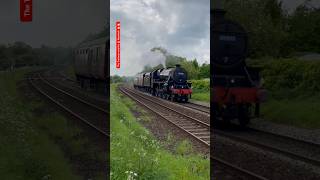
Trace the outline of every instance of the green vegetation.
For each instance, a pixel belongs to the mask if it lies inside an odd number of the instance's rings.
[[[279,123],[291,125],[306,128],[320,128],[319,118],[320,116],[319,110],[320,70],[320,62],[314,61],[307,61],[297,60],[294,56],[311,52],[320,53],[320,8],[312,7],[309,0],[305,1],[292,12],[288,12],[283,9],[282,2],[277,0],[252,0],[248,1],[238,0],[224,0],[224,4],[227,11],[227,17],[242,25],[249,32],[249,56],[251,59],[248,63],[254,66],[260,66],[262,69],[262,75],[264,79],[264,86],[269,92],[268,101],[261,106],[264,119]]]
[[[198,59],[188,60],[186,58],[173,55],[167,52],[167,50],[161,47],[156,47],[151,49],[152,52],[158,52],[162,54],[165,58],[165,66],[166,67],[175,67],[176,64],[179,64],[187,71],[188,75],[188,79],[199,79],[210,78],[210,64],[205,63],[200,66],[197,60]],[[150,65],[146,65],[143,70],[142,72],[148,72],[161,68],[163,68],[164,66],[163,64],[160,64],[152,68]]]
[[[192,94],[192,99],[199,101],[210,102],[210,79],[206,79],[202,80],[191,80],[193,93]]]
[[[26,99],[25,95],[20,94],[22,90],[18,88],[25,88],[21,80],[25,77],[25,73],[38,70],[34,68],[20,68],[13,72],[0,72],[0,126],[2,130],[0,132],[0,140],[1,144],[0,153],[0,169],[1,179],[8,179],[12,180],[21,179],[31,180],[38,179],[81,179],[71,163],[67,157],[71,156],[75,158],[84,157],[89,162],[96,159],[100,159],[105,154],[89,146],[89,140],[79,135],[83,133],[79,128],[69,124],[66,119],[41,103],[40,99],[35,96],[32,96]],[[95,179],[103,179],[101,174],[95,174]]]
[[[26,68],[17,71],[8,73],[4,72],[0,72],[0,128],[1,126],[0,139],[1,144],[0,153],[0,173],[2,179],[40,179],[44,178],[65,179],[77,179],[79,178],[72,173],[71,167],[60,148],[56,144],[49,140],[50,138],[44,131],[38,128],[35,124],[48,126],[52,125],[53,127],[60,128],[59,123],[63,122],[63,119],[57,115],[35,117],[32,112],[35,109],[41,105],[34,102],[30,102],[26,104],[22,102],[17,90],[17,82],[23,78],[23,75],[31,70]],[[51,124],[46,124],[47,120],[51,120]]]
[[[130,111],[128,104],[132,104],[128,98],[121,97],[116,91],[117,85],[112,84],[111,89],[111,155],[111,179],[187,179],[209,179],[209,160],[205,159],[198,155],[190,154],[191,148],[189,142],[181,142],[176,149],[176,155],[165,150],[161,144],[150,134],[150,132],[140,125],[138,121]]]
[[[74,65],[73,64],[71,65],[66,66],[65,70],[64,71],[66,76],[70,77],[71,78],[76,79],[75,70],[74,69]]]
[[[295,97],[301,95],[306,96],[315,94],[319,92],[320,88],[320,61],[307,61],[292,59],[278,59],[276,60],[264,60],[263,67],[262,75],[265,80],[264,86],[269,90],[273,91],[273,95],[277,98],[284,98]]]
[[[248,62],[252,65],[262,67],[262,74],[264,81],[263,85],[269,92],[268,98],[267,102],[262,105],[262,114],[265,119],[284,124],[288,124],[299,127],[308,128],[320,128],[320,120],[319,122],[320,112],[319,105],[320,95],[319,91],[320,87],[319,81],[320,81],[320,61],[306,61],[294,59],[269,59],[265,58]]]
[[[101,38],[105,38],[105,37],[109,36],[109,25],[110,24],[106,25],[103,29],[96,33],[91,33],[82,41],[85,42],[90,41]]]
[[[264,118],[273,122],[283,124],[309,129],[320,129],[320,123],[319,119],[320,115],[320,96],[311,96],[309,97],[300,97],[287,99],[283,99],[279,100],[271,97],[267,102],[263,104],[261,109],[263,117]]]
[[[0,70],[6,70],[10,69],[12,70],[16,68],[28,66],[42,66],[55,65],[66,64],[71,63],[72,57],[72,48],[64,48],[60,47],[54,48],[42,45],[40,48],[33,48],[29,45],[23,42],[16,42],[8,45],[0,45]]]
[[[320,7],[316,8],[309,5],[310,1],[307,0],[297,8],[294,12],[290,13],[284,10],[283,7],[282,2],[278,0],[252,0],[248,1],[238,0],[224,0],[227,12],[227,16],[231,19],[241,24],[249,33],[249,55],[253,58],[258,58],[266,56],[277,57],[287,57],[297,52],[305,51],[309,52],[311,51],[320,53]]]
[[[192,60],[188,60],[185,58],[173,55],[168,53],[167,50],[161,47],[156,47],[150,50],[153,52],[158,52],[162,53],[165,58],[165,66],[168,67],[173,67],[177,64],[179,64],[187,71],[188,77],[192,83],[193,94],[192,95],[192,99],[199,101],[203,101],[208,102],[210,101],[210,64],[205,63],[200,66],[197,60],[196,59]],[[165,67],[161,64],[158,65],[154,67],[152,67],[148,65],[145,66],[143,71],[141,72],[148,72]],[[123,81],[114,81],[115,83],[118,82],[125,82]],[[117,79],[119,78],[115,78],[113,79]]]
[[[111,76],[111,83],[122,83],[129,82],[133,82],[133,77],[129,77],[125,76],[113,75],[115,76]]]

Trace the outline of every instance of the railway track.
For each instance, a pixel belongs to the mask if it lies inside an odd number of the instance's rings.
[[[181,103],[177,103],[166,100],[155,96],[150,95],[150,94],[139,91],[138,90],[127,87],[125,88],[127,88],[133,92],[134,92],[148,98],[149,99],[155,102],[157,102],[162,104],[166,104],[166,106],[170,107],[170,108],[180,112],[184,112],[184,114],[198,120],[203,122],[207,124],[210,124],[210,113],[205,113],[201,111],[193,109],[189,107],[183,106],[185,104]]]
[[[106,123],[106,119],[109,114],[106,110],[99,107],[93,104],[73,95],[72,94],[61,89],[55,86],[46,79],[42,77],[40,73],[27,77],[30,83],[38,92],[57,105],[65,111],[71,115],[85,124],[92,129],[97,132],[102,136],[109,137],[108,125]],[[101,120],[105,119],[105,121]]]
[[[60,71],[55,71],[51,70],[53,71],[48,71],[45,75],[45,77],[56,77],[54,78],[46,78],[51,84],[66,92],[73,94],[73,95],[81,98],[90,103],[100,107],[107,110],[109,101],[108,102],[107,96],[100,94],[96,94],[96,92],[90,91],[85,90],[78,85],[76,81],[71,81],[66,79],[67,76],[61,74],[64,74]]]
[[[174,104],[192,109],[192,110],[196,110],[206,114],[209,116],[210,116],[210,107],[195,103],[190,102],[186,103],[182,103],[172,102]],[[166,100],[165,100],[159,97],[153,96],[150,95],[150,94],[138,91],[140,92],[138,93],[142,93],[152,97],[152,98],[156,98],[163,101],[168,101]],[[134,90],[133,88],[132,90]]]
[[[218,135],[227,136],[232,139],[234,139],[239,142],[240,142],[264,149],[277,153],[279,153],[295,159],[315,165],[319,166],[320,162],[311,158],[301,156],[296,153],[296,154],[291,152],[287,152],[283,149],[278,149],[266,144],[261,144],[261,142],[254,142],[256,141],[251,142],[248,138],[236,136],[232,136],[224,134],[220,132],[216,131],[214,132]],[[223,160],[216,157],[211,157],[210,159],[215,162],[219,164],[223,164],[223,165],[233,169],[235,171],[239,172],[239,173],[252,178],[255,179],[267,179],[255,173],[234,165],[233,164]],[[147,102],[146,98],[142,98],[143,95],[137,93],[134,95],[130,94],[135,101],[134,97],[138,100],[140,95],[140,104],[142,103],[143,104],[146,100]],[[180,124],[187,128],[184,129],[184,131],[188,130],[190,128],[194,128],[194,125],[197,125],[198,121],[196,123],[186,124]],[[203,139],[201,140],[206,142],[202,144],[207,144],[207,146],[210,146],[210,141],[204,141],[207,139]],[[42,78],[33,78],[33,80],[40,80],[44,78]],[[208,130],[205,134],[207,135],[206,138],[210,134]],[[148,106],[151,108],[155,108],[154,106],[150,105]],[[165,119],[170,117],[166,116],[162,117]],[[252,129],[249,131],[258,131],[256,130]],[[295,141],[296,139],[291,138],[292,141]],[[269,133],[267,132],[260,132],[261,134],[264,133]],[[207,129],[210,129],[210,126],[207,126]],[[195,108],[191,106],[188,107],[196,109]],[[191,127],[186,127],[188,126],[186,125],[191,125]],[[189,134],[195,138],[193,135]],[[300,141],[302,142],[300,143],[306,143],[304,142]],[[175,121],[178,122],[182,122],[180,121]],[[135,90],[131,90],[131,92],[133,91]],[[198,131],[194,131],[192,132],[196,132]],[[197,127],[198,128],[202,126]],[[202,133],[201,131],[200,134]]]
[[[194,138],[200,142],[208,147],[210,146],[210,125],[192,117],[178,111],[162,104],[154,101],[128,88],[121,87],[120,89],[123,93],[142,105],[144,106],[164,119],[165,119]]]
[[[210,107],[194,103],[190,102],[188,103],[183,103],[185,104],[177,103],[177,104],[190,108],[195,110],[209,114],[210,114]]]
[[[203,144],[210,149],[210,124],[205,123],[176,110],[157,102],[152,100],[150,97],[137,92],[129,88],[123,87],[119,87],[121,92],[140,104],[159,116],[166,120],[186,133]],[[219,158],[215,157],[210,157],[210,160],[223,165],[251,179],[265,180],[267,179],[255,173],[232,164]]]
[[[258,130],[249,128],[244,131],[238,131],[240,130],[232,131],[223,131],[216,129],[214,131],[216,135],[226,137],[241,143],[250,145],[254,147],[257,147],[266,151],[282,155],[288,157],[292,159],[301,161],[305,163],[320,167],[320,145],[310,142],[308,142],[285,136]]]

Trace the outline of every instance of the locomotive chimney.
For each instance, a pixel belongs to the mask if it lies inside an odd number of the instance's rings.
[[[223,20],[226,12],[225,11],[223,8],[223,3],[222,1],[224,0],[211,0],[211,4],[210,8],[211,7],[210,11],[211,15],[211,20],[213,20],[213,24],[215,23]]]

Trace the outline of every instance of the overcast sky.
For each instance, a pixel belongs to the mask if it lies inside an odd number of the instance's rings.
[[[0,21],[1,25],[0,30],[0,43],[11,43],[15,41],[24,41],[33,46],[37,47],[43,44],[54,46],[68,46],[76,44],[84,38],[90,33],[94,33],[103,29],[108,19],[107,15],[108,9],[107,4],[107,0],[33,0],[33,22],[29,23],[21,23],[19,20],[19,0],[0,0]]]
[[[159,53],[151,53],[150,49],[156,46],[161,46],[167,49],[170,53],[190,59],[197,58],[200,63],[209,62],[210,51],[209,44],[209,0],[111,0],[111,74],[132,75],[142,70],[144,65],[157,65],[165,60]],[[23,41],[35,47],[38,47],[43,44],[54,46],[72,46],[76,44],[84,38],[90,33],[94,33],[99,31],[107,24],[108,5],[107,0],[34,0],[34,9],[33,22],[29,23],[21,23],[19,20],[19,0],[0,0],[0,44],[5,43],[12,43],[16,41]],[[115,20],[120,20],[122,27],[122,37],[121,56],[122,66],[120,70],[114,69],[115,42],[114,31]],[[293,9],[298,5],[305,1],[303,0],[284,0],[285,7]],[[320,0],[313,0],[314,4],[320,6]]]
[[[149,51],[154,47],[160,46],[168,50],[171,54],[192,59],[196,58],[200,63],[209,62],[210,50],[210,4],[210,0],[133,0],[111,0],[110,10],[111,10],[111,74],[126,75],[134,75],[142,70],[144,66],[148,64],[153,66],[164,62],[164,57],[159,53],[153,53]],[[121,20],[121,70],[115,69],[115,20]]]
[[[210,0],[111,0],[111,31],[111,75],[117,74],[120,75],[133,75],[141,71],[145,65],[149,65],[153,66],[164,62],[164,58],[161,54],[150,52],[150,49],[157,46],[160,46],[168,50],[171,54],[179,56],[186,57],[188,60],[196,58],[201,64],[210,61],[210,53],[209,12]],[[121,20],[121,69],[115,69],[115,20]],[[283,0],[284,7],[291,11],[306,0]],[[313,5],[319,5],[320,1],[314,0]]]

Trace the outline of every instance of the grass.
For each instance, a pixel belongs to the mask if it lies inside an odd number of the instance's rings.
[[[206,102],[210,102],[210,80],[208,79],[204,79],[200,80],[191,80],[193,93],[192,94],[192,99],[194,100]]]
[[[270,98],[266,103],[262,104],[261,112],[264,118],[265,119],[277,123],[289,125],[301,128],[312,129],[320,129],[320,123],[319,119],[320,115],[320,96],[311,96],[309,97],[301,97],[285,99],[277,99]]]
[[[320,61],[305,61],[292,58],[282,59],[264,58],[262,59],[254,59],[248,60],[248,64],[262,68],[261,74],[264,81],[263,87],[269,91],[269,96],[266,103],[262,103],[261,110],[264,119],[277,123],[284,124],[301,128],[314,129],[320,129],[320,120],[319,122],[320,114],[320,96],[319,92],[320,84],[319,85],[320,77]]]
[[[114,83],[111,87],[111,156],[111,179],[186,179],[184,180],[193,179],[209,179],[209,160],[197,155],[188,153],[190,150],[190,144],[187,142],[182,142],[177,146],[177,150],[175,154],[164,149],[160,142],[157,141],[149,131],[142,126],[130,111],[130,107],[128,104],[132,103],[126,98],[121,98],[116,90],[116,86]]]
[[[64,71],[67,76],[71,78],[76,79],[74,67],[73,65],[68,65],[65,69]]]
[[[200,92],[196,90],[194,90],[192,94],[192,98],[191,99],[199,101],[208,102],[210,102],[210,92],[201,92],[200,90]]]
[[[20,85],[19,81],[23,79],[26,73],[33,71],[38,69],[23,68],[12,72],[1,72],[0,75],[0,141],[1,145],[0,150],[0,169],[1,179],[7,179],[14,180],[22,179],[26,180],[41,179],[81,179],[74,171],[72,164],[66,156],[66,150],[74,157],[90,153],[98,153],[94,150],[87,148],[88,139],[78,139],[81,130],[69,125],[64,117],[58,114],[47,110],[39,100],[28,101],[20,94],[18,89]],[[95,175],[97,180],[99,175]],[[61,144],[64,144],[63,150]]]

